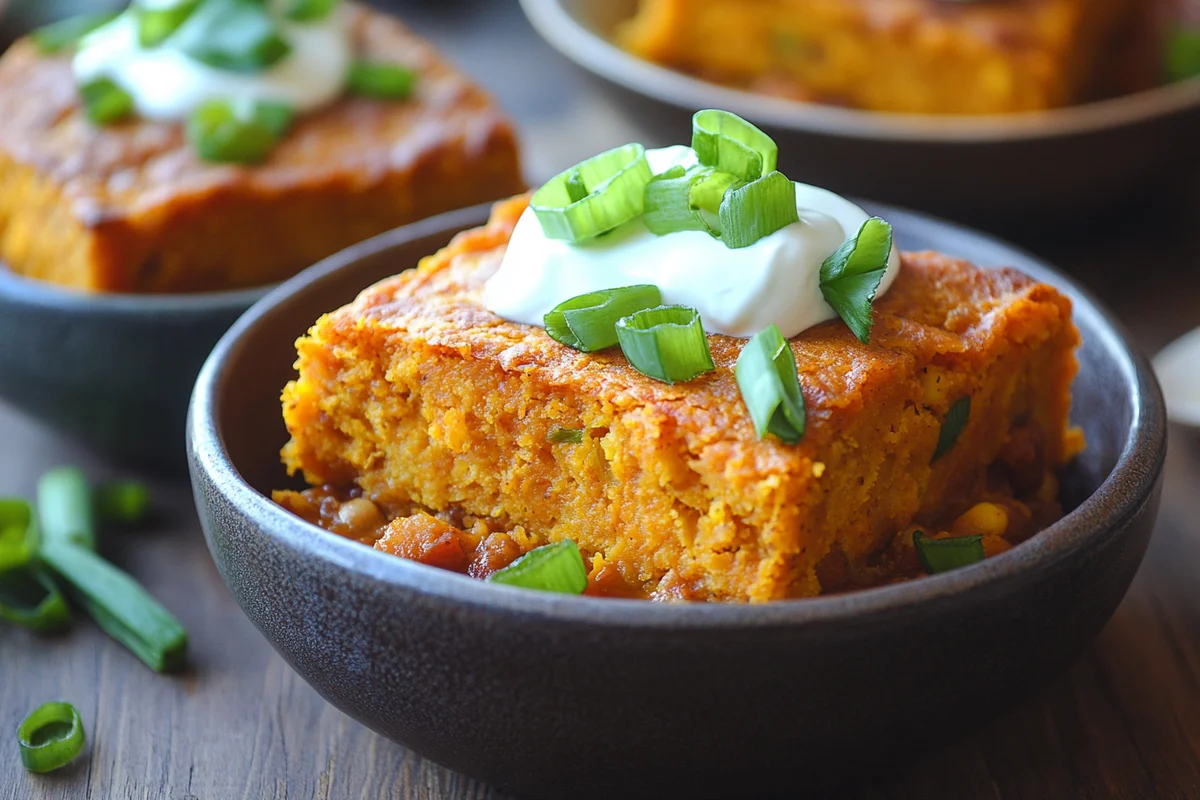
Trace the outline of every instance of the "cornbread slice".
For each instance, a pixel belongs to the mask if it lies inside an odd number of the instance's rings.
[[[366,289],[353,303],[321,318],[298,344],[298,378],[283,390],[284,418],[292,438],[283,451],[284,462],[314,485],[352,486],[381,505],[464,512],[508,529],[520,525],[530,547],[570,537],[593,562],[617,569],[626,583],[655,598],[763,601],[820,594],[823,574],[865,571],[911,522],[944,518],[970,508],[998,467],[1021,462],[1020,481],[1036,491],[1073,452],[1067,421],[1078,336],[1067,297],[1011,269],[986,270],[933,253],[905,254],[899,279],[877,304],[872,344],[862,346],[839,320],[818,326],[791,340],[808,409],[808,432],[796,447],[757,439],[733,375],[743,339],[709,336],[716,371],[685,384],[669,386],[635,372],[617,349],[587,355],[560,345],[540,329],[501,320],[482,306],[482,285],[498,266],[525,199],[498,204],[487,227],[461,234],[446,248],[411,270]],[[943,419],[953,402],[971,396],[970,420],[950,452],[931,464]],[[586,430],[581,443],[552,443],[547,435],[561,427]]]
[[[1080,101],[1095,93],[1112,65],[1112,42],[1147,15],[1154,4],[1131,0],[1010,0],[1006,2],[954,3],[941,0],[641,0],[636,15],[618,28],[617,42],[637,56],[719,82],[799,99],[847,105],[870,110],[919,113],[1001,113],[1047,109]]]
[[[15,44],[0,60],[0,240],[0,258],[17,273],[81,289],[118,292],[177,292],[254,286],[277,281],[350,244],[396,226],[440,212],[510,195],[523,187],[514,132],[490,98],[394,18],[355,5],[353,29],[359,55],[406,65],[420,72],[415,98],[400,102],[346,98],[317,113],[304,116],[264,164],[250,168],[202,163],[185,140],[183,126],[135,120],[102,129],[88,123],[81,108],[68,56],[43,56],[28,39]]]

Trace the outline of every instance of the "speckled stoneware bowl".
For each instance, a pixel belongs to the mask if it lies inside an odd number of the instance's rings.
[[[188,400],[198,371],[217,340],[244,311],[267,292],[267,288],[175,296],[106,295],[77,292],[15,275],[0,265],[0,398],[85,443],[112,460],[128,466],[183,471],[185,467],[183,440]]]
[[[329,259],[273,292],[238,322],[215,348],[196,385],[188,428],[190,463],[197,505],[212,555],[235,600],[288,662],[329,701],[361,722],[442,764],[528,797],[696,797],[827,794],[842,784],[964,733],[1055,677],[1090,643],[1121,601],[1148,544],[1157,508],[1166,439],[1162,398],[1145,360],[1133,352],[1111,319],[1076,283],[996,241],[910,213],[868,205],[894,223],[902,248],[936,248],[989,265],[1014,265],[1067,291],[1076,301],[1076,319],[1085,339],[1073,413],[1090,443],[1065,476],[1065,502],[1074,510],[1052,527],[1010,552],[957,572],[853,594],[762,605],[672,605],[554,595],[495,586],[393,557],[324,532],[275,506],[266,494],[289,484],[276,455],[287,437],[280,418],[279,392],[293,374],[294,342],[319,315],[445,244],[456,231],[485,221],[485,209],[465,210],[383,235]]]
[[[780,166],[790,177],[850,194],[868,196],[994,227],[1018,229],[1075,223],[1083,217],[1148,199],[1169,197],[1183,191],[1200,170],[1194,151],[1200,132],[1200,78],[1118,98],[1044,112],[985,116],[922,115],[874,112],[768,97],[715,84],[636,58],[610,42],[615,25],[634,14],[637,0],[520,0],[528,17],[541,36],[614,98],[614,105],[658,137],[644,144],[676,143],[690,128],[690,117],[696,108],[713,107],[731,110],[764,127],[780,144]]]

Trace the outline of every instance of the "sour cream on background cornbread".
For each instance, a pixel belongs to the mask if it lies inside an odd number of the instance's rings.
[[[704,231],[683,231],[660,237],[650,232],[639,217],[586,244],[576,245],[547,237],[533,211],[527,208],[517,224],[499,270],[486,284],[485,301],[489,310],[508,320],[542,327],[545,314],[564,301],[586,293],[637,284],[654,284],[661,290],[664,303],[686,305],[698,310],[706,331],[747,339],[773,323],[789,339],[810,327],[839,316],[822,295],[819,282],[820,265],[865,223],[870,216],[855,204],[825,189],[796,183],[796,201],[800,220],[765,237],[748,247],[733,250]],[[694,151],[689,147],[678,146],[646,151],[652,172],[658,174],[677,164],[687,167],[697,163]],[[900,268],[899,251],[894,247],[876,296],[881,297],[888,290]]]

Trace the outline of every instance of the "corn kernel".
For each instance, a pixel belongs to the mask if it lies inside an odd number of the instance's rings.
[[[993,536],[1001,536],[1006,532],[1008,524],[1008,513],[1002,506],[988,502],[982,502],[975,505],[956,520],[952,529],[955,535],[960,536],[976,535]]]

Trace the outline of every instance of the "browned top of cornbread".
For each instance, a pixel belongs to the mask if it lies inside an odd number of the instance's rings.
[[[74,217],[88,227],[118,219],[167,213],[169,206],[220,195],[231,190],[271,195],[294,189],[369,187],[389,173],[408,171],[453,174],[461,157],[453,157],[464,142],[468,151],[485,152],[491,136],[510,127],[490,98],[395,18],[353,4],[353,32],[359,56],[407,65],[420,73],[416,93],[410,101],[388,102],[347,97],[318,112],[302,117],[264,164],[251,169],[200,162],[184,136],[183,125],[136,120],[99,128],[89,123],[81,107],[68,55],[44,56],[29,39],[17,42],[0,59],[0,152],[14,163],[29,165],[59,184]]]

